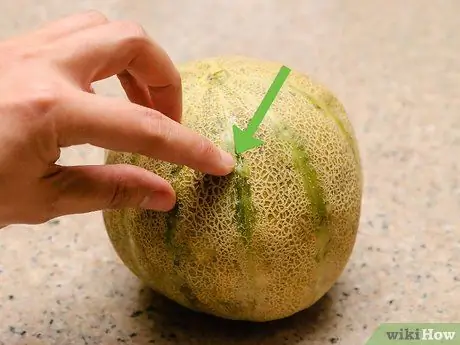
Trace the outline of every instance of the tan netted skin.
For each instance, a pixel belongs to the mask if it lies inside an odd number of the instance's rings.
[[[362,192],[362,178],[360,160],[353,129],[342,106],[332,93],[303,74],[292,70],[255,136],[266,142],[263,146],[243,153],[234,173],[225,177],[206,176],[190,169],[132,154],[108,152],[106,164],[121,163],[134,164],[153,171],[171,182],[177,193],[178,207],[177,214],[130,209],[104,211],[105,224],[114,248],[122,260],[138,277],[157,291],[188,308],[225,318],[256,321],[267,321],[286,317],[310,306],[326,293],[336,281],[346,265],[354,245],[360,216]],[[190,62],[179,67],[182,76],[184,97],[183,124],[206,136],[217,144],[233,152],[232,124],[245,128],[279,70],[282,64],[236,56]]]

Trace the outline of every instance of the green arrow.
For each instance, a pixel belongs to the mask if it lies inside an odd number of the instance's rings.
[[[264,144],[262,140],[254,137],[254,135],[262,122],[267,112],[289,74],[291,70],[287,66],[282,66],[263,99],[250,121],[246,129],[242,130],[234,124],[233,127],[233,134],[236,153],[242,153],[248,150],[255,148]]]

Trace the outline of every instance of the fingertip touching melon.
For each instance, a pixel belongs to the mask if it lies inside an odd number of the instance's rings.
[[[324,295],[338,279],[347,263],[354,247],[360,215],[362,192],[362,173],[356,138],[343,106],[331,92],[302,73],[292,70],[266,115],[255,136],[264,142],[263,146],[236,155],[237,166],[231,174],[223,177],[209,176],[188,168],[130,153],[108,152],[106,164],[129,163],[149,170],[169,180],[178,195],[174,210],[165,213],[139,209],[107,210],[103,212],[106,228],[112,244],[122,261],[133,273],[154,290],[187,308],[224,318],[259,322],[283,318],[309,307]],[[232,126],[246,127],[281,67],[278,63],[237,56],[204,59],[179,65],[183,86],[183,125],[195,130],[230,152],[234,153]]]

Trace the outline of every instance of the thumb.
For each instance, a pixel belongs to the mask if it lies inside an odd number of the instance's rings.
[[[123,164],[115,165],[62,167],[59,172],[51,177],[51,186],[53,193],[57,193],[54,199],[56,201],[52,208],[54,213],[53,217],[69,214],[84,213],[105,209],[132,208],[142,208],[160,211],[168,211],[174,207],[176,197],[172,186],[164,179],[142,168]]]

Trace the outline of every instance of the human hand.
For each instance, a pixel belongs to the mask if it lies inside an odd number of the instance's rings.
[[[156,44],[150,40],[140,26],[129,22],[111,22],[98,12],[89,12],[61,19],[31,33],[0,43],[0,223],[4,225],[18,223],[37,224],[62,215],[88,212],[106,208],[139,207],[167,211],[175,205],[175,193],[169,183],[155,174],[137,167],[128,165],[75,166],[69,167],[56,165],[61,148],[86,143],[112,150],[137,153],[178,164],[182,164],[203,172],[215,175],[225,175],[231,172],[234,163],[231,155],[220,150],[209,141],[181,125],[181,83],[179,74],[165,52]],[[113,75],[117,75],[130,101],[103,97],[94,93],[90,84]]]

